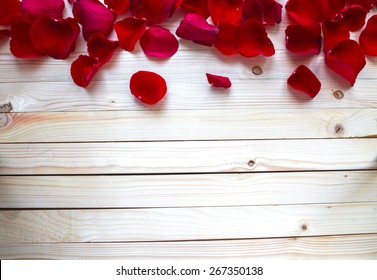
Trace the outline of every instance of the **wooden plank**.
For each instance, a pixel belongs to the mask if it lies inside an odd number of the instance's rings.
[[[257,238],[357,234],[377,233],[377,202],[372,203],[332,204],[269,206],[224,207],[174,208],[127,209],[109,210],[76,210],[0,211],[0,244],[63,242],[115,242],[138,241],[168,241]]]
[[[201,110],[187,111],[147,111],[143,112],[135,111],[95,112],[45,113],[16,113],[6,115],[7,120],[2,129],[0,123],[0,142],[4,143],[13,142],[81,142],[108,141],[149,141],[172,140],[216,140],[261,139],[312,138],[339,138],[377,136],[377,109],[351,110],[342,109],[314,110],[252,110],[240,110],[225,110],[205,111]]]
[[[274,205],[328,203],[377,202],[377,172],[369,172],[350,171],[346,172],[301,172],[258,174],[231,174],[179,175],[105,176],[6,176],[0,177],[0,208],[10,208],[27,209],[38,208],[120,208],[125,207],[129,208],[168,207],[230,206],[253,205]]]
[[[237,240],[207,241],[169,242],[158,242],[146,243],[142,242],[128,243],[64,243],[36,244],[10,244],[0,245],[0,259],[112,259],[155,259],[184,258],[197,259],[221,257],[230,258],[277,259],[324,259],[377,259],[377,234],[368,234],[366,235],[356,235],[334,236],[287,238]]]
[[[284,171],[338,170],[377,169],[376,153],[377,139],[334,139],[330,141],[325,139],[315,140],[226,141],[150,142],[80,143],[42,144],[0,144],[0,175],[77,174],[139,174],[237,172]]]

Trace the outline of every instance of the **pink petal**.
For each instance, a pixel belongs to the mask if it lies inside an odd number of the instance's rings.
[[[163,28],[159,26],[153,26],[146,31],[140,40],[140,45],[146,55],[161,58],[169,58],[173,56],[178,50],[179,44],[175,36],[167,29]]]
[[[124,13],[127,11],[131,0],[104,0],[104,2],[108,7],[110,10],[119,15]]]
[[[132,0],[129,7],[131,14],[135,17],[139,19],[144,19],[150,24],[154,24],[164,22],[171,16],[175,9],[177,0]]]
[[[114,28],[118,38],[121,48],[129,52],[133,51],[137,42],[143,35],[146,29],[146,21],[142,20],[131,17],[124,19],[115,23]]]
[[[206,73],[206,76],[209,84],[211,84],[215,87],[219,87],[227,89],[231,87],[232,84],[231,83],[230,79],[227,77]]]

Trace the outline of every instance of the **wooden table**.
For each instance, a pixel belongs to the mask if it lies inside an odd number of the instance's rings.
[[[369,59],[353,88],[324,65],[323,55],[304,57],[286,52],[284,44],[284,31],[288,21],[285,17],[282,24],[268,30],[276,48],[276,55],[270,58],[224,57],[214,49],[182,41],[179,52],[170,60],[147,59],[139,47],[133,54],[119,50],[85,90],[74,85],[69,74],[70,63],[86,48],[82,41],[68,60],[62,61],[47,58],[32,60],[19,60],[10,56],[7,43],[0,43],[0,105],[11,103],[0,116],[0,258],[49,258],[70,259],[216,257],[355,259],[377,258],[377,66],[376,59]],[[155,71],[165,77],[169,88],[166,98],[156,106],[143,106],[129,92],[129,77],[138,70]],[[313,101],[288,88],[286,80],[295,68],[302,63],[308,65],[322,81],[322,90]],[[229,76],[233,83],[231,90],[217,90],[207,84],[205,72]],[[176,26],[181,13],[164,26]],[[263,73],[255,75],[252,69],[259,66]]]

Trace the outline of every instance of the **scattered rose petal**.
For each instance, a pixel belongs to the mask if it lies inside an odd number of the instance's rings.
[[[364,67],[366,64],[365,56],[363,50],[356,41],[350,40],[346,40],[340,42],[325,55],[325,61],[327,66],[338,74],[345,78],[350,82],[351,86],[353,86],[357,77],[359,73]]]
[[[224,22],[219,24],[219,31],[217,35],[217,37],[214,44],[214,47],[219,50],[222,54],[227,55],[233,55],[239,53],[235,50],[234,46],[235,36],[238,26]]]
[[[225,22],[233,24],[239,24],[242,18],[242,9],[244,0],[208,0],[208,5],[210,14],[213,22],[216,23],[220,23]]]
[[[114,28],[118,38],[121,48],[127,51],[132,52],[134,49],[137,42],[143,35],[146,29],[146,21],[142,20],[131,17],[124,19],[115,23]]]
[[[182,8],[191,13],[195,13],[201,16],[205,19],[209,17],[210,13],[209,14],[208,4],[208,0],[183,0],[181,6]]]
[[[304,54],[311,54],[309,53],[320,54],[322,40],[321,33],[321,28],[320,24],[314,24],[312,25],[290,25],[287,27],[285,32],[286,36],[286,48],[290,51],[295,53]]]
[[[81,55],[72,63],[71,68],[71,75],[74,82],[79,86],[83,87],[87,87],[96,73],[97,73],[101,66],[97,58],[92,57],[85,55]]]
[[[140,45],[146,55],[161,58],[170,58],[178,51],[179,45],[178,41],[174,35],[167,29],[163,28],[159,26],[153,26],[146,31],[140,40]]]
[[[288,79],[287,84],[288,82],[288,85],[297,90],[304,93],[310,97],[312,100],[318,94],[321,88],[321,84],[320,82],[314,73],[307,67],[303,65],[300,65],[291,75]]]
[[[250,19],[254,19],[262,23],[267,25],[274,26],[276,23],[280,23],[282,19],[282,5],[278,3],[274,0],[245,0],[242,14],[244,20]]]
[[[104,2],[108,7],[110,10],[119,15],[125,13],[128,9],[130,2],[130,0],[104,0]]]
[[[324,15],[325,5],[327,4],[327,0],[326,1],[320,0],[289,0],[285,7],[288,15],[298,23],[303,25],[307,25],[319,23],[324,20]]]
[[[91,35],[95,33],[100,33],[107,36],[112,32],[115,18],[114,14],[101,3],[97,0],[75,0],[73,8],[73,14],[76,20],[82,25],[82,29],[83,35],[85,40],[88,40]]]
[[[142,102],[146,104],[153,105],[159,102],[165,95],[167,91],[167,86],[164,78],[157,74],[153,72],[145,71],[139,71],[132,75],[130,82],[130,90],[133,95]]]
[[[232,84],[231,83],[230,79],[227,77],[206,73],[206,78],[207,76],[208,83],[215,87],[219,87],[227,89],[231,87]]]
[[[155,24],[159,23],[164,22],[171,16],[173,12],[176,7],[176,0],[133,0],[130,4],[129,9],[132,15],[137,18],[141,19],[145,19],[149,24]]]
[[[10,30],[8,29],[2,29],[4,30],[0,30],[0,39],[3,38],[11,37],[10,36]]]
[[[322,25],[323,36],[324,40],[323,49],[325,53],[326,53],[335,46],[338,42],[346,40],[350,38],[350,33],[347,27],[341,22],[333,20],[325,20]]]
[[[339,14],[340,20],[341,22],[345,24],[349,31],[353,32],[358,30],[362,28],[365,24],[366,16],[368,12],[362,7],[358,5],[353,5],[346,8]]]
[[[176,31],[176,35],[182,39],[191,40],[198,43],[208,46],[212,46],[216,39],[217,31],[218,33],[218,28],[214,26],[209,24],[204,18],[196,14],[191,13],[186,15],[182,21],[181,21],[179,26]]]
[[[348,0],[348,2],[352,5],[359,5],[361,6],[368,11],[369,11],[375,6],[377,1],[375,0]]]
[[[20,16],[22,12],[21,7],[21,2],[18,0],[0,0],[0,25],[7,25],[11,24],[14,17]]]
[[[87,43],[88,47],[88,52],[90,57],[93,57],[98,59],[99,63],[104,64],[112,57],[114,52],[119,46],[119,42],[107,39],[103,34],[99,33],[94,33],[96,34],[91,35]]]
[[[259,22],[255,20],[250,19],[241,24],[238,28],[236,32],[234,44],[235,48],[240,55],[247,57],[253,57],[258,55],[271,56],[275,54],[275,50],[273,45],[271,41],[268,37],[264,25]]]
[[[366,55],[373,56],[377,56],[377,15],[373,15],[368,21],[365,29],[361,32],[359,40],[360,45],[364,51]]]
[[[31,18],[35,19],[42,16],[46,17],[50,17],[54,18],[59,19],[63,17],[63,11],[65,6],[64,1],[65,0],[22,0],[22,14]]]

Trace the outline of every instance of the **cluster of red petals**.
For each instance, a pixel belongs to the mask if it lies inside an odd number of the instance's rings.
[[[21,6],[21,2],[18,0],[0,0],[0,25],[7,25],[11,24],[13,19],[16,17],[21,16],[22,12]]]
[[[206,73],[207,80],[209,84],[213,85],[214,87],[218,87],[227,89],[231,87],[232,84],[231,83],[230,79],[227,77],[217,75],[209,74],[211,73]]]
[[[300,65],[291,75],[288,79],[288,85],[297,90],[304,93],[310,97],[312,99],[318,94],[321,88],[321,84],[320,82],[313,72],[307,67],[303,65]]]

